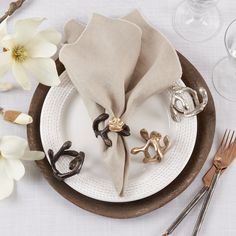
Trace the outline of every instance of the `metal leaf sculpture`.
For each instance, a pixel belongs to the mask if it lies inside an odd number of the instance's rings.
[[[48,151],[48,155],[50,160],[53,173],[54,177],[61,181],[65,180],[65,179],[73,176],[80,173],[82,167],[84,162],[85,157],[85,153],[83,152],[78,152],[73,150],[69,150],[72,144],[70,141],[66,141],[55,155],[52,149],[49,149]],[[68,156],[73,157],[75,158],[71,160],[69,164],[69,167],[70,171],[66,173],[62,173],[57,169],[56,164],[59,159],[63,157],[61,156]]]
[[[201,87],[199,89],[199,93],[201,98],[201,102],[199,101],[199,97],[196,91],[188,87],[183,87],[175,86],[171,89],[173,90],[172,94],[171,99],[170,109],[171,115],[174,121],[179,122],[184,118],[182,117],[191,117],[196,115],[203,111],[208,102],[208,97],[207,93],[205,89]],[[188,98],[192,98],[192,101]]]

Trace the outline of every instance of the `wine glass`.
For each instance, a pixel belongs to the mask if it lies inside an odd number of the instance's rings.
[[[236,19],[232,21],[226,30],[224,38],[224,42],[225,46],[228,56],[220,60],[215,66],[213,72],[213,83],[216,90],[219,94],[228,100],[232,101],[236,101]]]
[[[218,1],[219,0],[185,0],[178,6],[173,17],[173,26],[175,30],[180,36],[186,40],[193,42],[201,42],[209,39],[215,35],[218,31],[221,25],[220,14],[216,6]]]

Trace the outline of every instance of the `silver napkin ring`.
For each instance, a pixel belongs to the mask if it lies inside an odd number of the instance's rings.
[[[203,111],[208,102],[208,98],[207,91],[202,87],[199,88],[199,92],[201,99],[200,98],[201,102],[199,100],[198,93],[194,90],[188,87],[173,86],[172,89],[171,102],[170,107],[171,117],[172,117],[174,121],[179,122],[184,118],[182,117],[191,117],[196,115]],[[192,101],[188,98],[191,97]]]

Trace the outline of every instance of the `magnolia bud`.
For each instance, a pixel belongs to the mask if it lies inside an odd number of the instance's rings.
[[[9,122],[18,124],[25,125],[32,123],[33,121],[32,117],[27,114],[17,111],[13,111],[10,110],[6,111],[2,111],[4,120],[9,121]]]

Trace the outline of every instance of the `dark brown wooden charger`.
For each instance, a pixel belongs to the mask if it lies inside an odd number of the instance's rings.
[[[103,216],[122,219],[140,216],[150,212],[161,207],[176,197],[188,187],[198,174],[206,160],[212,144],[215,130],[215,109],[212,96],[203,78],[193,65],[183,56],[180,53],[179,55],[183,70],[183,74],[182,79],[186,85],[194,89],[197,89],[201,86],[207,89],[209,100],[208,104],[204,111],[197,116],[198,124],[197,137],[195,147],[190,159],[186,166],[179,176],[165,188],[152,196],[137,201],[122,203],[114,203],[101,201],[90,198],[76,191],[63,182],[59,182],[53,175],[50,165],[47,159],[36,161],[37,164],[44,176],[52,187],[65,198],[80,207],[86,210]],[[40,84],[37,88],[32,99],[29,111],[29,113],[35,121],[27,127],[27,132],[29,144],[31,150],[43,150],[40,135],[40,115],[44,100],[50,88]],[[57,60],[57,65],[58,73],[61,74],[64,70],[63,65]]]

